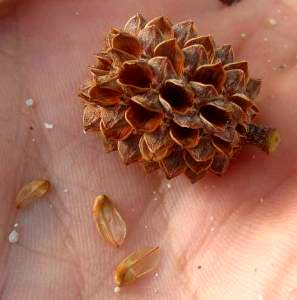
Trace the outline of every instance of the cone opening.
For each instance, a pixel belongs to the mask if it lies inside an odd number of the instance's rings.
[[[230,96],[230,101],[231,101],[239,106],[242,110],[246,111],[248,108],[252,106],[252,104],[251,100],[244,95],[240,94],[236,94],[231,97]]]
[[[200,109],[200,113],[207,121],[216,126],[222,127],[223,126],[230,122],[229,114],[223,110],[219,108],[212,105],[206,105]]]
[[[213,144],[216,149],[223,154],[230,156],[232,151],[232,147],[230,143],[219,138],[215,136],[213,136],[212,141],[213,139]]]
[[[214,157],[214,159],[212,163],[211,168],[210,170],[214,173],[218,175],[221,175],[225,173],[229,165],[229,160],[226,156],[218,154]]]
[[[140,53],[141,51],[141,47],[137,39],[133,36],[127,33],[122,33],[124,32],[117,34],[113,39],[112,44],[112,48],[118,49],[124,51],[129,54],[133,55],[137,57]]]
[[[179,145],[183,147],[189,147],[193,148],[194,147],[198,144],[199,138],[199,130],[195,129],[188,128],[177,126],[179,125],[173,125],[170,132],[171,138]]]
[[[186,112],[192,105],[193,99],[192,94],[188,91],[182,86],[169,81],[167,81],[160,91],[161,97],[169,103],[173,110],[173,111],[180,112]]]
[[[219,92],[221,90],[223,86],[226,79],[226,77],[225,72],[221,63],[217,63],[219,64],[202,66],[197,69],[195,74],[193,80],[204,84],[209,84],[213,85]]]
[[[247,135],[247,131],[246,127],[245,127],[241,124],[237,124],[236,126],[236,130],[240,135],[241,136],[245,137]]]
[[[162,114],[147,110],[140,105],[137,104],[133,102],[131,102],[131,106],[130,107],[126,112],[126,119],[129,124],[134,128],[141,131],[148,132],[152,132],[158,128],[159,127],[162,120]]]
[[[120,72],[119,77],[120,82],[124,84],[131,85],[138,87],[145,88],[149,88],[151,84],[153,75],[149,68],[141,64],[133,63],[135,64],[125,64],[124,63],[123,68]]]
[[[98,85],[94,85],[94,86],[90,88],[88,93],[90,98],[94,100],[101,100],[105,99],[108,102],[107,100],[113,98],[117,98],[115,97],[119,96],[119,92],[115,90],[109,88],[101,87]],[[116,102],[118,102],[117,100]]]

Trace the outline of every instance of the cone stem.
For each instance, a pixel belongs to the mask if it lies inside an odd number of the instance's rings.
[[[280,142],[280,136],[278,132],[275,128],[267,127],[263,125],[255,124],[249,124],[248,129],[247,138],[247,142],[248,144],[252,144],[257,146],[261,149],[268,154],[269,154],[275,151]]]

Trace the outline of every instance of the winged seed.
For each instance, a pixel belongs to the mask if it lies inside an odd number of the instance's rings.
[[[30,204],[35,200],[33,199],[39,198],[45,195],[48,191],[50,187],[50,182],[47,180],[40,179],[42,180],[34,180],[24,185],[20,190],[17,195],[16,200],[16,208],[23,208]]]
[[[105,195],[100,195],[96,197],[93,206],[93,217],[96,224],[98,230],[102,235],[105,240],[115,247],[121,246],[125,239],[127,230],[125,221],[124,221],[119,212],[111,200]]]
[[[114,280],[117,286],[121,286],[128,285],[134,282],[144,276],[154,271],[158,267],[160,259],[160,247],[150,247],[148,248],[143,248],[133,252],[121,261],[116,267],[114,271]]]

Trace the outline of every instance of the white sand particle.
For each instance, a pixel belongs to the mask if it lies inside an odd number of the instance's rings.
[[[269,24],[272,26],[276,26],[277,25],[277,21],[273,18],[270,18],[269,20]]]
[[[260,203],[263,203],[264,202],[264,198],[262,196],[259,200]]]
[[[65,193],[68,193],[69,190],[66,188],[62,191]]]
[[[17,228],[19,225],[19,223],[15,223],[14,226],[14,228]]]
[[[120,287],[116,286],[114,289],[114,293],[118,293],[116,294],[120,293],[121,289]]]
[[[268,42],[268,38],[266,36],[263,40],[264,42]]]
[[[239,35],[243,38],[246,38],[247,34],[243,32],[244,33],[242,33]]]
[[[26,106],[31,107],[33,106],[34,102],[32,98],[29,98],[25,100],[25,102]]]
[[[54,127],[55,126],[51,123],[49,123],[45,122],[44,125],[46,129],[53,129]]]
[[[80,14],[77,10],[75,13],[76,16],[79,16]]]
[[[209,230],[212,232],[216,229],[213,227]]]
[[[210,216],[210,220],[213,221],[214,219],[214,217],[212,216]]]
[[[172,186],[170,183],[167,183],[167,187],[169,190]]]
[[[160,275],[157,273],[155,273],[155,277],[158,277]]]
[[[83,130],[83,134],[87,134],[86,130]]]
[[[8,238],[9,243],[17,243],[19,240],[19,234],[16,230],[12,230],[9,235]]]

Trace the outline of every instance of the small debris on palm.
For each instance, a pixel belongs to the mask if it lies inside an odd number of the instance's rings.
[[[31,107],[34,105],[34,102],[32,98],[29,98],[25,100],[25,102],[26,106]]]
[[[55,126],[51,123],[49,123],[45,122],[44,125],[45,128],[48,129],[53,129],[54,127]]]
[[[18,242],[19,240],[19,234],[15,229],[11,231],[8,237],[9,244],[10,243],[12,243],[13,244]]]

